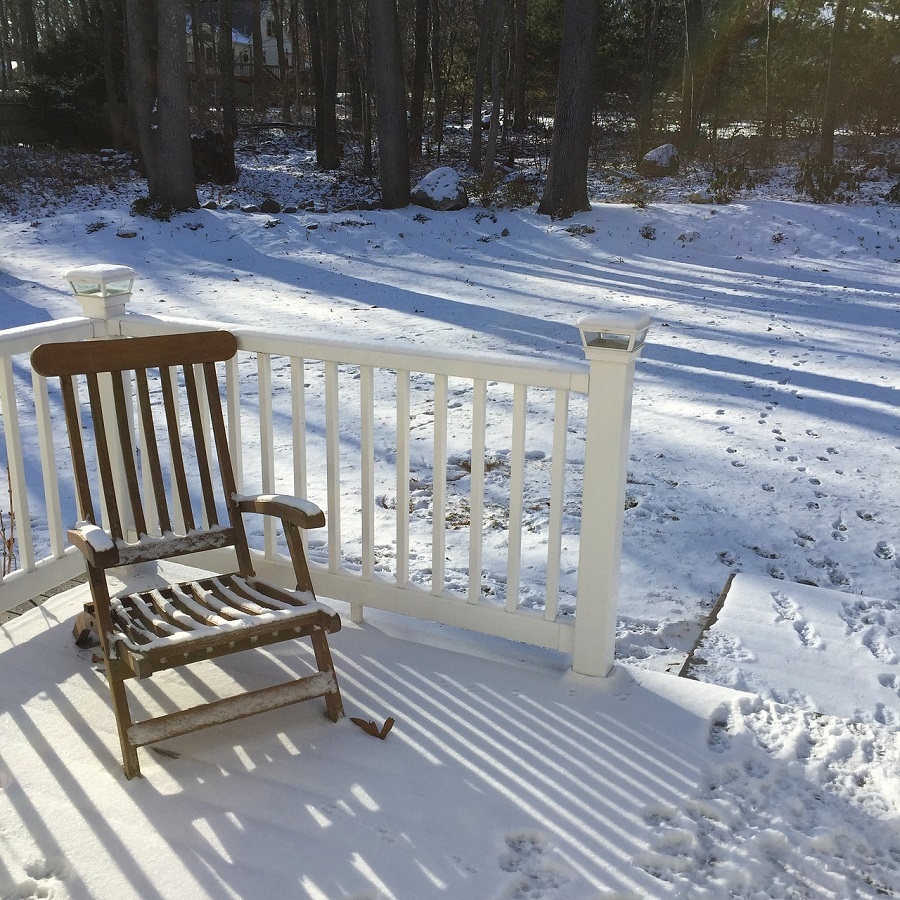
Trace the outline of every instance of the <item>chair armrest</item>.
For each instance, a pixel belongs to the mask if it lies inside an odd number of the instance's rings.
[[[103,569],[118,565],[119,561],[119,551],[112,539],[101,527],[88,522],[80,522],[67,532],[68,539],[85,557],[90,566]]]
[[[243,513],[253,513],[274,516],[304,529],[324,527],[326,523],[323,511],[314,503],[305,499],[289,495],[276,494],[278,495],[235,496],[239,510]]]

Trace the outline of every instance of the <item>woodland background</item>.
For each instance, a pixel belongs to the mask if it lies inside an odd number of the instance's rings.
[[[197,206],[196,181],[235,181],[234,141],[276,124],[315,146],[319,169],[377,178],[385,208],[406,206],[412,179],[436,165],[453,165],[480,179],[485,195],[519,168],[540,175],[541,212],[563,218],[588,207],[586,173],[591,166],[636,161],[662,142],[677,145],[681,159],[701,159],[713,166],[713,188],[723,196],[752,182],[754,168],[778,162],[797,166],[797,187],[820,202],[848,197],[866,166],[900,170],[892,145],[900,126],[900,0],[783,0],[427,0],[0,0],[0,89],[6,99],[23,104],[42,122],[52,143],[86,149],[112,146],[130,150],[141,159],[151,208],[184,209]],[[238,50],[246,32],[249,54]]]

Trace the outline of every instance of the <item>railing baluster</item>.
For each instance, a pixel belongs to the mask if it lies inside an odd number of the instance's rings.
[[[257,355],[257,372],[260,446],[261,490],[264,494],[276,493],[275,476],[274,427],[272,392],[272,374],[271,355],[260,352]],[[266,515],[263,519],[264,551],[267,558],[272,559],[276,554],[276,535],[274,518]]]
[[[361,496],[362,566],[361,573],[363,579],[368,581],[372,579],[374,563],[375,502],[374,473],[375,462],[374,449],[374,375],[372,366],[361,366],[360,371],[360,461]]]
[[[481,599],[483,544],[484,488],[486,441],[487,396],[486,380],[476,378],[473,383],[472,416],[472,444],[470,466],[470,509],[468,603],[476,603]]]
[[[337,573],[341,567],[340,463],[339,404],[338,364],[334,362],[325,362],[325,426],[327,493],[328,566],[330,572]]]
[[[292,402],[292,436],[293,490],[295,495],[307,498],[308,482],[306,428],[306,410],[305,367],[303,358],[292,357],[290,361],[291,392]],[[305,529],[301,532],[305,536]]]
[[[34,568],[33,540],[30,519],[20,426],[16,404],[12,364],[11,357],[4,357],[0,366],[0,414],[3,418],[12,501],[16,524],[16,535],[19,552],[19,568],[29,571]]]
[[[242,492],[244,488],[243,469],[243,451],[241,417],[239,371],[239,355],[237,354],[225,363],[228,438],[237,491]]]
[[[556,390],[554,396],[554,423],[550,489],[548,532],[547,565],[545,584],[545,620],[555,621],[558,613],[562,534],[562,527],[565,493],[565,480],[566,452],[568,429],[568,409],[569,393],[563,390]]]
[[[409,542],[410,468],[410,371],[397,369],[396,417],[396,585],[402,588],[407,585],[409,578]]]
[[[47,379],[32,370],[32,384],[35,402],[36,422],[41,461],[51,554],[58,559],[65,552],[65,530],[63,526],[61,508],[55,449],[53,441]]]
[[[507,573],[506,610],[513,613],[518,607],[520,587],[523,508],[526,408],[527,390],[525,384],[515,384],[513,392],[513,414],[511,439],[510,482]]]
[[[446,375],[440,374],[434,376],[434,432],[432,530],[432,594],[440,597],[444,589],[445,556],[446,550],[447,452],[448,418],[448,379]]]

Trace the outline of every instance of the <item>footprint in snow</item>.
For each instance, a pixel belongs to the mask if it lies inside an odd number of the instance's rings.
[[[871,629],[862,635],[862,642],[867,648],[874,658],[886,664],[896,664],[898,661],[898,657],[886,635],[879,629]]]
[[[718,552],[717,555],[718,560],[724,565],[730,567],[734,567],[738,561],[735,555],[730,551],[724,550]]]
[[[776,615],[776,623],[784,621],[791,624],[798,639],[802,645],[814,650],[824,650],[825,644],[812,624],[808,622],[802,614],[799,605],[782,591],[773,591],[771,595],[773,609]]]

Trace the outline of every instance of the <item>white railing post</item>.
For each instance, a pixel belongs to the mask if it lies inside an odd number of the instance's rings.
[[[585,316],[578,322],[586,358],[590,364],[583,486],[573,665],[574,671],[585,675],[606,676],[613,666],[614,658],[630,425],[635,360],[639,356],[651,322],[647,314],[635,310]]]

